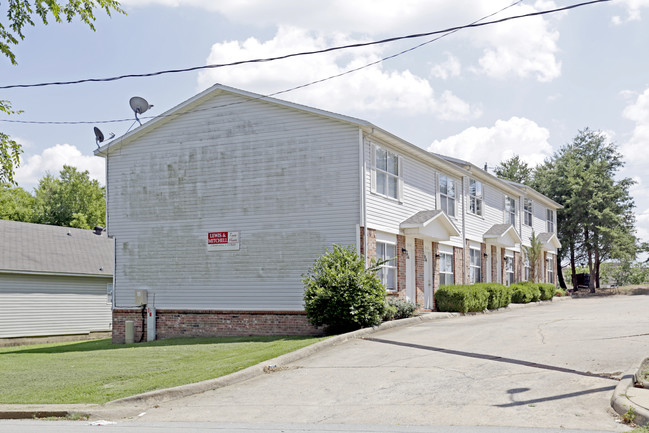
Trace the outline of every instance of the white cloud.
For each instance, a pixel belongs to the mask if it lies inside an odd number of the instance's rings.
[[[429,82],[406,69],[402,71],[387,71],[381,62],[359,71],[302,89],[281,95],[282,98],[329,110],[347,114],[383,111],[387,110],[405,115],[422,114],[432,114],[441,119],[465,120],[477,118],[482,112],[447,90],[437,97]],[[331,53],[299,57],[268,63],[259,63],[204,71],[199,74],[199,87],[205,88],[216,82],[264,94],[268,94],[343,73],[379,60],[382,55],[382,47],[375,46],[348,51],[337,51]],[[243,42],[232,41],[214,44],[207,62],[211,64],[250,58],[274,56],[291,52],[322,49],[333,44],[357,42],[341,34],[326,37],[300,28],[281,26],[272,40],[262,41],[251,37]]]
[[[461,71],[461,66],[460,62],[458,58],[447,52],[446,54],[447,60],[439,64],[435,65],[431,68],[431,76],[445,80],[451,77],[455,77],[460,75]]]
[[[647,152],[647,143],[649,143],[649,88],[638,96],[636,100],[625,108],[622,114],[626,118],[636,123],[630,140],[622,145],[620,149],[624,156],[626,161],[636,164],[644,164],[649,163],[649,152]]]
[[[480,167],[486,162],[490,166],[494,166],[515,155],[519,155],[522,160],[532,166],[539,164],[552,154],[552,148],[548,141],[550,132],[527,118],[513,117],[508,120],[497,120],[493,127],[471,127],[458,134],[442,140],[435,140],[427,150],[466,160]]]
[[[649,8],[649,0],[618,0],[617,4],[622,4],[626,7],[627,15],[625,18],[617,15],[612,17],[613,24],[618,25],[622,24],[629,21],[641,21],[641,8]]]
[[[44,177],[47,172],[55,176],[63,169],[63,165],[71,165],[82,171],[88,170],[90,177],[99,181],[102,185],[105,184],[105,160],[99,157],[84,155],[74,146],[69,144],[58,144],[44,150],[41,154],[28,156],[22,161],[20,166],[16,171],[15,179],[19,186],[27,190],[31,190],[37,186],[40,179]]]

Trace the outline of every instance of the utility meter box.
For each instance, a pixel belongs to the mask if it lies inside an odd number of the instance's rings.
[[[142,306],[148,304],[148,291],[143,289],[139,289],[135,290],[135,305],[138,306]]]

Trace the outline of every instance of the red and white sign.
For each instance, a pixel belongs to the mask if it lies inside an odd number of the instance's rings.
[[[240,232],[238,231],[231,231],[229,232],[209,232],[207,240],[207,247],[208,251],[216,251],[239,250],[240,248],[239,236]]]

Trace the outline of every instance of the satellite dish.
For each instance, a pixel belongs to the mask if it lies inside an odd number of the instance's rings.
[[[94,131],[96,139],[96,143],[99,149],[99,144],[103,142],[104,140],[104,136],[102,132],[99,128],[95,127],[94,126]]]
[[[131,107],[135,114],[135,118],[141,126],[141,123],[138,117],[138,114],[142,114],[154,106],[150,105],[145,99],[141,97],[135,96],[130,99],[129,103]]]

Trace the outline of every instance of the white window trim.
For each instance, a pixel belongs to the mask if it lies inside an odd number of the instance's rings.
[[[439,251],[440,258],[439,259],[441,264],[441,256],[443,255],[449,257],[450,257],[451,270],[450,273],[446,272],[442,272],[442,270],[441,266],[438,266],[439,270],[440,278],[440,286],[442,285],[441,280],[442,273],[445,276],[450,275],[450,279],[453,281],[449,284],[454,284],[455,282],[454,262],[454,258],[453,253],[451,253],[443,251]]]
[[[482,273],[482,268],[481,263],[482,265],[481,249],[475,248],[470,248],[469,267],[469,272],[470,284],[479,283],[477,282],[482,282],[483,277]],[[479,271],[480,275],[480,277],[478,281],[473,281],[471,270],[476,267]],[[474,252],[473,251],[477,252],[478,262],[479,263],[477,266],[473,264],[473,262],[471,259],[471,252]]]
[[[531,199],[525,198],[523,201],[523,224],[526,226],[531,227],[533,223],[533,215],[534,203]],[[530,208],[529,213],[525,208],[525,202],[529,202],[530,206]],[[527,219],[527,215],[529,215],[529,225],[526,220]]]
[[[395,200],[402,204],[403,201],[403,159],[400,155],[382,146],[380,146],[374,143],[370,143],[371,172],[370,187],[370,192],[377,195],[391,200]],[[393,197],[381,193],[377,191],[377,178],[376,153],[377,148],[381,148],[387,152],[393,154],[397,159],[397,165],[398,175],[396,176],[397,182],[397,197]],[[385,173],[389,176],[395,176],[390,173]]]
[[[505,195],[504,200],[504,222],[506,223],[510,223],[511,225],[516,226],[516,199],[508,195]],[[508,200],[511,200],[512,204],[511,205],[511,211],[507,211],[507,206]],[[508,221],[509,217],[510,219],[513,212],[513,221]]]
[[[484,212],[484,183],[478,180],[473,178],[469,178],[468,185],[468,195],[467,193],[469,204],[468,202],[467,213],[479,216],[483,216]],[[481,190],[482,192],[479,198],[476,194],[475,196],[471,194],[471,181],[481,184]],[[477,207],[477,201],[479,200],[481,205],[480,206],[480,212],[475,212],[471,210],[472,198],[476,198],[476,209]]]
[[[449,181],[453,182],[454,185],[455,197],[453,197],[453,215],[450,215],[447,211],[446,213],[448,217],[453,218],[457,218],[457,199],[458,201],[457,187],[458,183],[455,178],[442,173],[438,173],[437,180],[437,192],[438,204],[437,208],[442,211],[442,196],[446,197],[448,205],[448,194],[442,194],[441,189],[441,177],[444,176],[447,180],[447,186]],[[448,185],[447,188],[448,191]]]
[[[394,282],[393,280],[394,288],[392,289],[388,288],[381,274],[381,278],[382,283],[386,286],[386,290],[392,293],[397,291],[397,279],[398,281],[397,272],[397,262],[396,264],[397,256],[397,246],[396,242],[392,242],[383,240],[378,240],[377,238],[376,243],[378,247],[378,244],[392,245],[394,248],[394,252],[395,256],[392,259],[394,264],[387,264],[391,262],[387,262],[380,266],[381,272],[383,275],[383,269],[394,269]],[[377,255],[377,260],[391,259],[387,257],[378,257]]]

